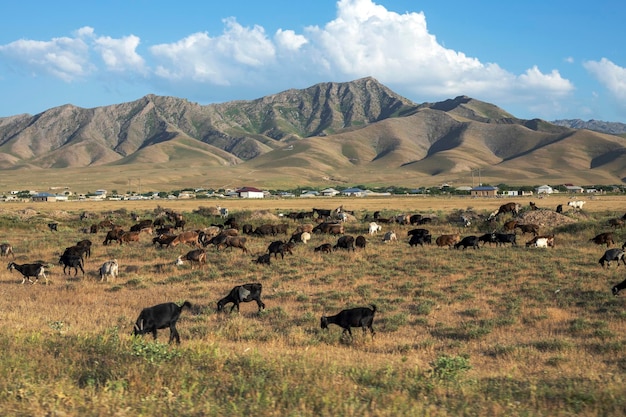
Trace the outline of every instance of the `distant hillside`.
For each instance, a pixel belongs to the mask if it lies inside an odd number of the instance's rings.
[[[520,119],[492,104],[462,96],[440,102],[416,104],[398,95],[371,77],[345,83],[323,83],[301,90],[290,90],[249,101],[237,101],[203,106],[183,99],[150,95],[132,102],[89,109],[65,105],[34,115],[18,115],[0,119],[0,166],[6,184],[26,183],[25,173],[46,171],[30,178],[35,189],[40,181],[68,182],[95,178],[102,187],[126,185],[131,177],[141,177],[143,184],[158,184],[192,186],[213,181],[221,185],[243,183],[260,186],[323,185],[334,183],[432,185],[444,182],[467,184],[479,168],[484,182],[520,184],[553,183],[603,184],[620,183],[626,176],[626,139],[619,136],[563,126],[538,119]]]
[[[586,129],[604,133],[619,135],[626,134],[626,124],[622,123],[593,120],[584,121],[580,119],[562,119],[551,122],[556,125],[577,129]]]

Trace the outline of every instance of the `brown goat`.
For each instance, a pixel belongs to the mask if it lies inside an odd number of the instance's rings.
[[[175,247],[182,243],[188,244],[194,246],[198,246],[198,241],[199,233],[195,231],[187,231],[179,234],[172,240],[168,246]]]
[[[602,233],[597,235],[593,238],[588,241],[590,241],[595,243],[596,244],[601,245],[606,244],[608,248],[609,247],[614,244],[615,244],[613,234],[612,232],[605,232],[607,233]]]
[[[12,246],[11,245],[7,243],[2,243],[4,244],[0,244],[0,256],[7,256],[7,258],[10,253],[12,256],[14,260],[15,258],[15,257]]]
[[[539,233],[539,226],[535,224],[518,224],[514,226],[516,227],[514,228],[519,228],[522,232],[522,234],[530,233],[534,235],[532,236],[537,236]]]
[[[221,245],[224,245],[224,248],[241,248],[244,253],[248,253],[248,250],[245,244],[247,240],[246,237],[240,236],[227,236],[223,242],[217,247],[219,249]]]
[[[138,231],[128,231],[130,232],[125,232],[120,236],[119,240],[119,244],[122,245],[123,243],[138,242],[139,240],[140,232]]]
[[[440,247],[447,246],[451,248],[457,243],[460,241],[460,235],[458,234],[447,234],[439,236],[436,240],[436,244]]]
[[[513,232],[517,224],[517,220],[512,220],[505,222],[503,226],[503,230],[506,232]]]
[[[188,260],[191,264],[193,269],[194,263],[198,263],[198,265],[202,267],[206,262],[206,251],[203,249],[196,249],[188,252],[187,254],[179,256],[176,261],[176,265],[182,265],[184,260]]]

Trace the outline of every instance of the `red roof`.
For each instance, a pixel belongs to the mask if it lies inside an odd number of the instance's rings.
[[[241,188],[236,191],[237,193],[248,192],[260,192],[262,193],[263,191],[253,187],[244,187],[242,188]]]

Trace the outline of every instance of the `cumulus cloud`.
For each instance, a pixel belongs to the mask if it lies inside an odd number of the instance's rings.
[[[21,39],[5,45],[0,45],[0,53],[11,62],[13,67],[33,75],[46,74],[56,77],[68,82],[87,76],[94,68],[89,59],[89,46],[80,38],[60,37],[47,41],[41,41]]]
[[[145,74],[146,72],[145,61],[136,51],[139,44],[140,40],[137,36],[131,35],[116,39],[106,36],[101,37],[94,39],[94,48],[100,55],[107,69],[114,72],[123,72],[130,71]]]
[[[462,94],[503,104],[525,102],[529,106],[549,103],[551,107],[574,91],[574,86],[555,69],[545,73],[534,65],[521,74],[511,73],[496,63],[482,62],[476,57],[444,47],[428,29],[425,15],[421,12],[396,13],[370,0],[338,0],[335,18],[321,26],[306,27],[301,34],[287,28],[280,28],[270,37],[261,26],[244,27],[233,17],[225,19],[223,33],[196,32],[173,42],[148,46],[145,56],[139,54],[140,37],[133,35],[116,38],[96,35],[94,29],[86,26],[76,31],[74,37],[56,38],[50,41],[19,40],[0,47],[0,54],[7,58],[13,66],[33,74],[47,74],[68,81],[86,77],[96,70],[94,57],[101,57],[100,72],[141,74],[149,81],[176,93],[178,86],[214,86],[247,89],[248,93],[273,93],[284,87],[302,88],[323,81],[346,81],[371,75],[400,93],[418,102],[449,98]],[[585,64],[603,83],[616,86],[622,97],[626,95],[624,84],[619,85],[618,66],[604,60]]]
[[[626,69],[615,64],[611,61],[603,57],[600,61],[588,61],[583,63],[584,68],[596,78],[607,90],[614,98],[623,103],[626,99]]]
[[[224,86],[239,83],[246,83],[245,74],[255,71],[262,71],[264,66],[273,63],[275,55],[275,48],[262,27],[258,26],[247,28],[237,23],[234,18],[224,19],[225,27],[224,33],[216,37],[212,37],[207,33],[196,33],[174,43],[155,45],[149,49],[158,62],[155,74],[160,77],[173,80],[190,79],[200,82]]]
[[[308,40],[302,35],[298,35],[292,30],[285,30],[279,29],[276,33],[274,37],[276,43],[279,48],[291,51],[295,51],[299,50],[302,46],[308,43]]]

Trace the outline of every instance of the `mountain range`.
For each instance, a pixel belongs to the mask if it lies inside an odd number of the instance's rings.
[[[145,189],[202,186],[212,188],[244,185],[277,188],[342,184],[428,186],[444,183],[472,186],[479,173],[481,182],[495,184],[619,184],[626,178],[626,139],[618,134],[595,131],[590,125],[575,125],[573,121],[520,120],[493,104],[462,96],[440,102],[417,104],[395,93],[372,77],[344,83],[320,83],[305,89],[293,89],[254,100],[202,105],[180,98],[149,95],[132,102],[87,109],[68,104],[33,115],[17,115],[0,119],[0,188],[42,188],[61,184],[83,189],[132,187],[139,180]]]

